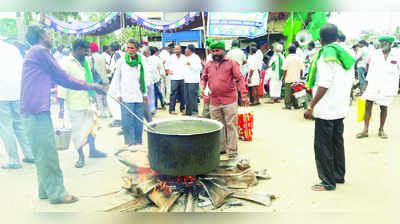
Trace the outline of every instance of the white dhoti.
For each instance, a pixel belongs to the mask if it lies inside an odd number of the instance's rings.
[[[88,110],[68,110],[68,115],[70,122],[72,131],[71,135],[72,141],[76,149],[78,149],[86,143],[88,134],[90,133],[93,126],[95,122],[93,118],[90,114]]]
[[[282,81],[274,78],[271,78],[270,80],[270,84],[269,88],[270,92],[270,97],[273,98],[279,98],[281,97]]]
[[[361,97],[362,100],[365,100],[372,101],[377,104],[381,106],[388,106],[392,103],[393,99],[393,96],[390,96],[390,94],[385,94],[386,91],[383,91],[378,89],[372,88],[368,88],[368,86],[366,90]]]

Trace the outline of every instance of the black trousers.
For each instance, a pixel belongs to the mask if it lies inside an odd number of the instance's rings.
[[[199,83],[185,83],[184,86],[184,91],[185,95],[184,96],[186,108],[186,113],[187,115],[198,114],[198,103],[197,98],[198,100]]]
[[[175,110],[176,101],[178,92],[181,98],[180,105],[180,112],[183,112],[185,108],[184,89],[184,80],[171,80],[171,88],[170,99],[169,112],[174,112]]]
[[[289,108],[295,105],[292,104],[294,104],[293,99],[294,98],[293,93],[292,84],[294,83],[285,83],[285,94],[284,103],[286,108]]]
[[[335,190],[337,182],[344,182],[345,170],[345,166],[344,143],[343,136],[344,128],[343,119],[331,120],[324,120],[317,118],[315,121],[315,129],[314,146],[316,165],[319,177],[328,190]]]

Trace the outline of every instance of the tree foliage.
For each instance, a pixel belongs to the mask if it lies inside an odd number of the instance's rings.
[[[2,18],[4,19],[0,19],[0,35],[7,38],[8,39],[17,39],[17,34],[16,19],[12,18]]]

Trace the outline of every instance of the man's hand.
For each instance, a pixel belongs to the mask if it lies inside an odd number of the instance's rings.
[[[190,66],[191,64],[188,60],[186,64]]]
[[[123,98],[122,100],[122,97],[117,97],[117,100],[120,102],[122,102]]]
[[[143,96],[143,99],[144,103],[148,103],[148,96],[146,95],[147,96]]]
[[[242,97],[242,106],[247,107],[248,107],[250,103],[248,97],[246,96],[244,97]]]
[[[205,91],[202,87],[200,93],[201,98],[202,97],[206,96],[205,95]]]
[[[96,93],[105,95],[106,94],[104,90],[103,91],[103,86],[99,84],[92,84],[93,86],[93,90],[97,91],[96,92]]]
[[[304,118],[307,120],[311,120],[312,119],[313,109],[309,108],[309,110],[308,108],[304,114]]]

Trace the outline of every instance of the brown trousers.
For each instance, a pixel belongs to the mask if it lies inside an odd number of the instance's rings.
[[[238,106],[236,102],[231,104],[223,105],[216,106],[210,105],[210,111],[211,119],[217,120],[224,124],[224,127],[222,131],[221,146],[221,151],[225,151],[229,153],[237,153],[238,131],[237,129],[238,125],[238,120],[237,116],[238,110]]]

